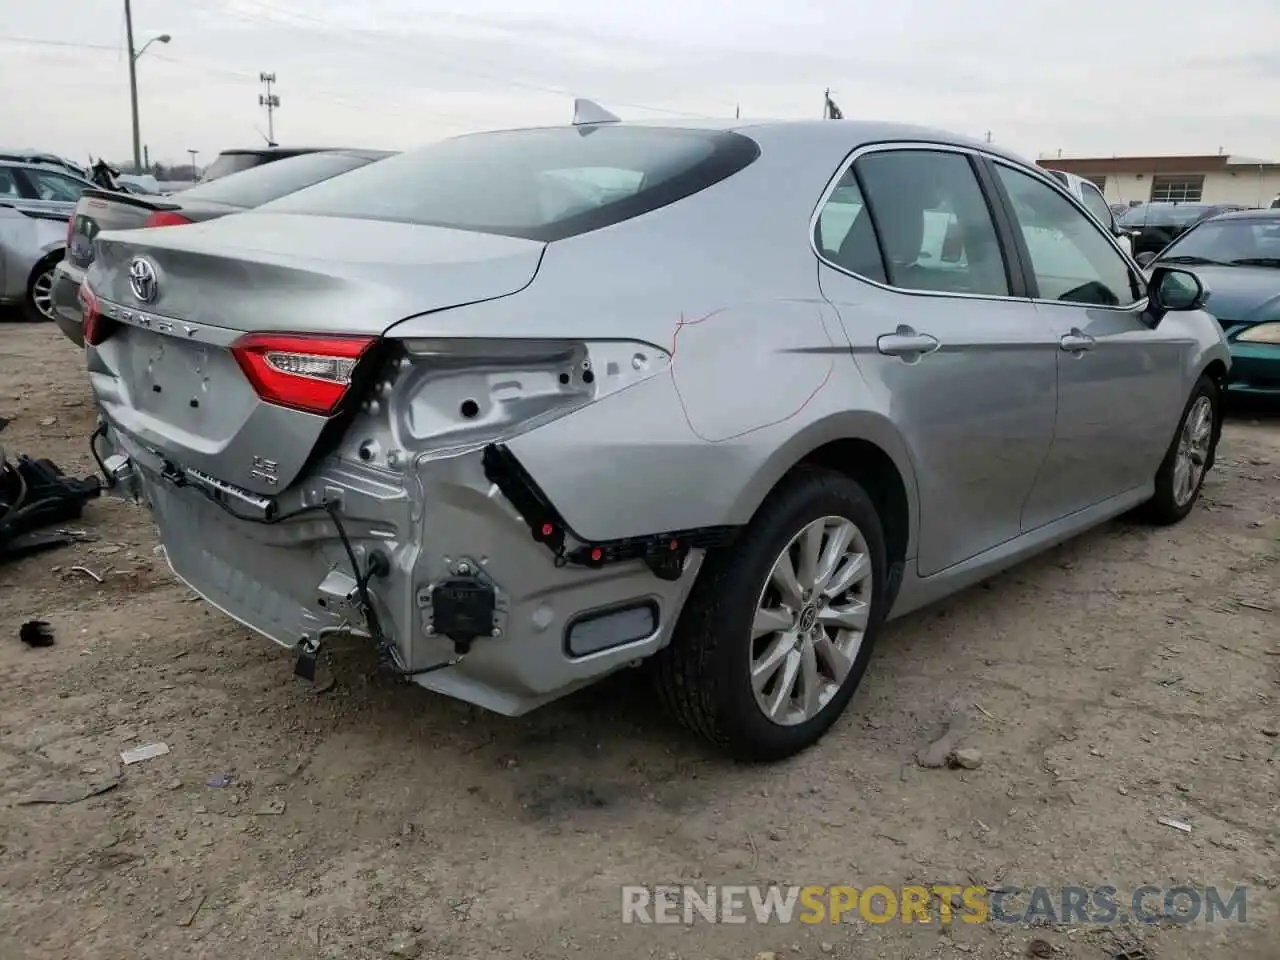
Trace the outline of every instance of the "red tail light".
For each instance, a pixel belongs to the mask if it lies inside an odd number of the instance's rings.
[[[194,222],[180,214],[170,211],[161,210],[153,213],[148,217],[144,224],[145,228],[168,226],[185,225]]]
[[[105,341],[114,330],[116,322],[102,314],[98,301],[86,283],[82,283],[78,291],[78,295],[82,311],[82,324],[84,340],[87,345],[97,346]]]
[[[260,398],[269,403],[327,417],[334,414],[348,391],[356,365],[378,338],[363,336],[262,333],[244,335],[232,345],[231,350],[242,370]]]

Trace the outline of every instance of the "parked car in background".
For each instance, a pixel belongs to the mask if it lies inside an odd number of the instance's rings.
[[[51,153],[34,150],[0,148],[0,161],[23,163],[34,163],[53,167],[81,179],[91,179],[89,169],[65,158]]]
[[[1223,327],[1233,357],[1228,388],[1234,393],[1280,398],[1280,208],[1222,214],[1195,224],[1159,254],[1142,257],[1149,268],[1172,264],[1195,272],[1209,292],[1207,307]]]
[[[171,568],[213,605],[294,652],[304,677],[329,637],[353,632],[381,650],[399,676],[512,716],[647,659],[675,716],[734,755],[778,759],[814,743],[848,705],[883,624],[1136,506],[1162,524],[1186,517],[1212,464],[1229,353],[1196,276],[1170,265],[1145,278],[1099,222],[1041,169],[987,144],[912,127],[867,122],[723,122],[689,126],[608,122],[459,136],[364,167],[247,212],[190,228],[102,232],[85,285],[87,368],[102,418],[92,443],[110,483],[150,504]]]
[[[200,183],[216,180],[222,177],[288,158],[318,152],[339,149],[330,147],[289,147],[269,146],[271,147],[229,149],[221,151],[217,158],[206,168],[200,178]]]
[[[1119,227],[1129,232],[1133,239],[1133,252],[1135,257],[1144,253],[1152,254],[1157,253],[1179,236],[1198,222],[1221,213],[1245,209],[1242,205],[1175,202],[1150,202],[1133,207],[1117,220]]]
[[[1133,252],[1132,241],[1127,232],[1118,226],[1116,215],[1096,185],[1083,177],[1063,171],[1049,169],[1048,172],[1058,180],[1076,200],[1080,201],[1093,216],[1117,238],[1117,243],[1131,256]]]
[[[71,341],[83,346],[82,313],[78,290],[94,257],[93,239],[103,230],[177,226],[205,221],[247,210],[295,191],[392,155],[389,151],[337,150],[302,154],[219,178],[167,196],[140,196],[94,189],[84,192],[66,229],[67,256],[58,264],[54,280],[53,296],[58,326]]]
[[[0,158],[0,305],[19,307],[25,318],[38,321],[55,319],[52,298],[54,271],[63,254],[68,220],[82,194],[94,186],[90,181],[72,174],[65,166],[40,160]]]

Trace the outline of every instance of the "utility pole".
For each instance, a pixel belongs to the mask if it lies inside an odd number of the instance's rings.
[[[140,139],[137,84],[136,75],[136,61],[153,42],[168,44],[171,40],[170,34],[161,34],[146,41],[140,49],[135,49],[130,0],[124,0],[124,7],[126,26],[126,34],[129,58],[129,74],[131,105],[133,160],[135,171],[140,173],[143,161]]]
[[[272,93],[272,85],[277,81],[274,73],[261,72],[259,81],[265,85],[266,93],[259,96],[259,105],[266,107],[268,118],[268,146],[275,146],[273,122],[273,111],[281,105],[278,95]]]
[[[985,138],[987,143],[992,143],[992,131],[988,130]]]
[[[137,56],[135,52],[130,0],[124,0],[124,6],[126,25],[126,31],[129,59],[129,74],[131,105],[133,160],[135,171],[140,173],[142,160],[141,153],[136,73],[136,62]]]
[[[193,180],[198,178],[198,171],[196,162],[196,158],[199,151],[194,149],[189,148],[186,152],[190,155],[191,163],[191,171]]]

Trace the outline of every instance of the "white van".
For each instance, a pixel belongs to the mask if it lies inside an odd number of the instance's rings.
[[[1090,181],[1077,175],[1057,170],[1047,170],[1051,174],[1107,228],[1116,236],[1117,241],[1125,252],[1132,256],[1133,250],[1131,237],[1118,225],[1114,214],[1098,187]]]

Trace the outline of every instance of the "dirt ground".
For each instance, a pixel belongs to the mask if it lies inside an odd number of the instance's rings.
[[[484,713],[379,674],[372,656],[353,646],[334,651],[331,684],[296,681],[287,653],[207,608],[168,574],[143,511],[111,498],[92,503],[79,527],[97,539],[0,567],[0,958],[476,957],[575,958],[867,958],[1022,957],[1033,939],[1047,940],[1056,958],[1112,958],[1126,942],[1136,959],[1280,958],[1280,443],[1280,419],[1260,410],[1231,420],[1201,504],[1182,526],[1156,531],[1120,520],[932,609],[891,625],[847,714],[820,746],[785,764],[757,769],[722,761],[665,719],[634,671],[516,721]],[[1247,921],[1124,928],[881,924],[636,926],[621,923],[622,884],[773,883],[792,884],[1115,885],[1122,900],[1141,884],[1248,886]],[[85,440],[94,422],[80,355],[49,326],[0,324],[0,414],[13,420],[0,436],[7,451],[50,457],[70,473],[91,472]],[[978,770],[922,769],[912,759],[955,707],[970,718],[964,740],[984,757]],[[33,650],[18,642],[18,624],[34,617],[51,622],[57,645]],[[122,769],[120,750],[163,741],[169,754]],[[111,790],[73,803],[24,803],[71,795],[119,780]],[[1190,834],[1158,823],[1160,816],[1187,822]]]

